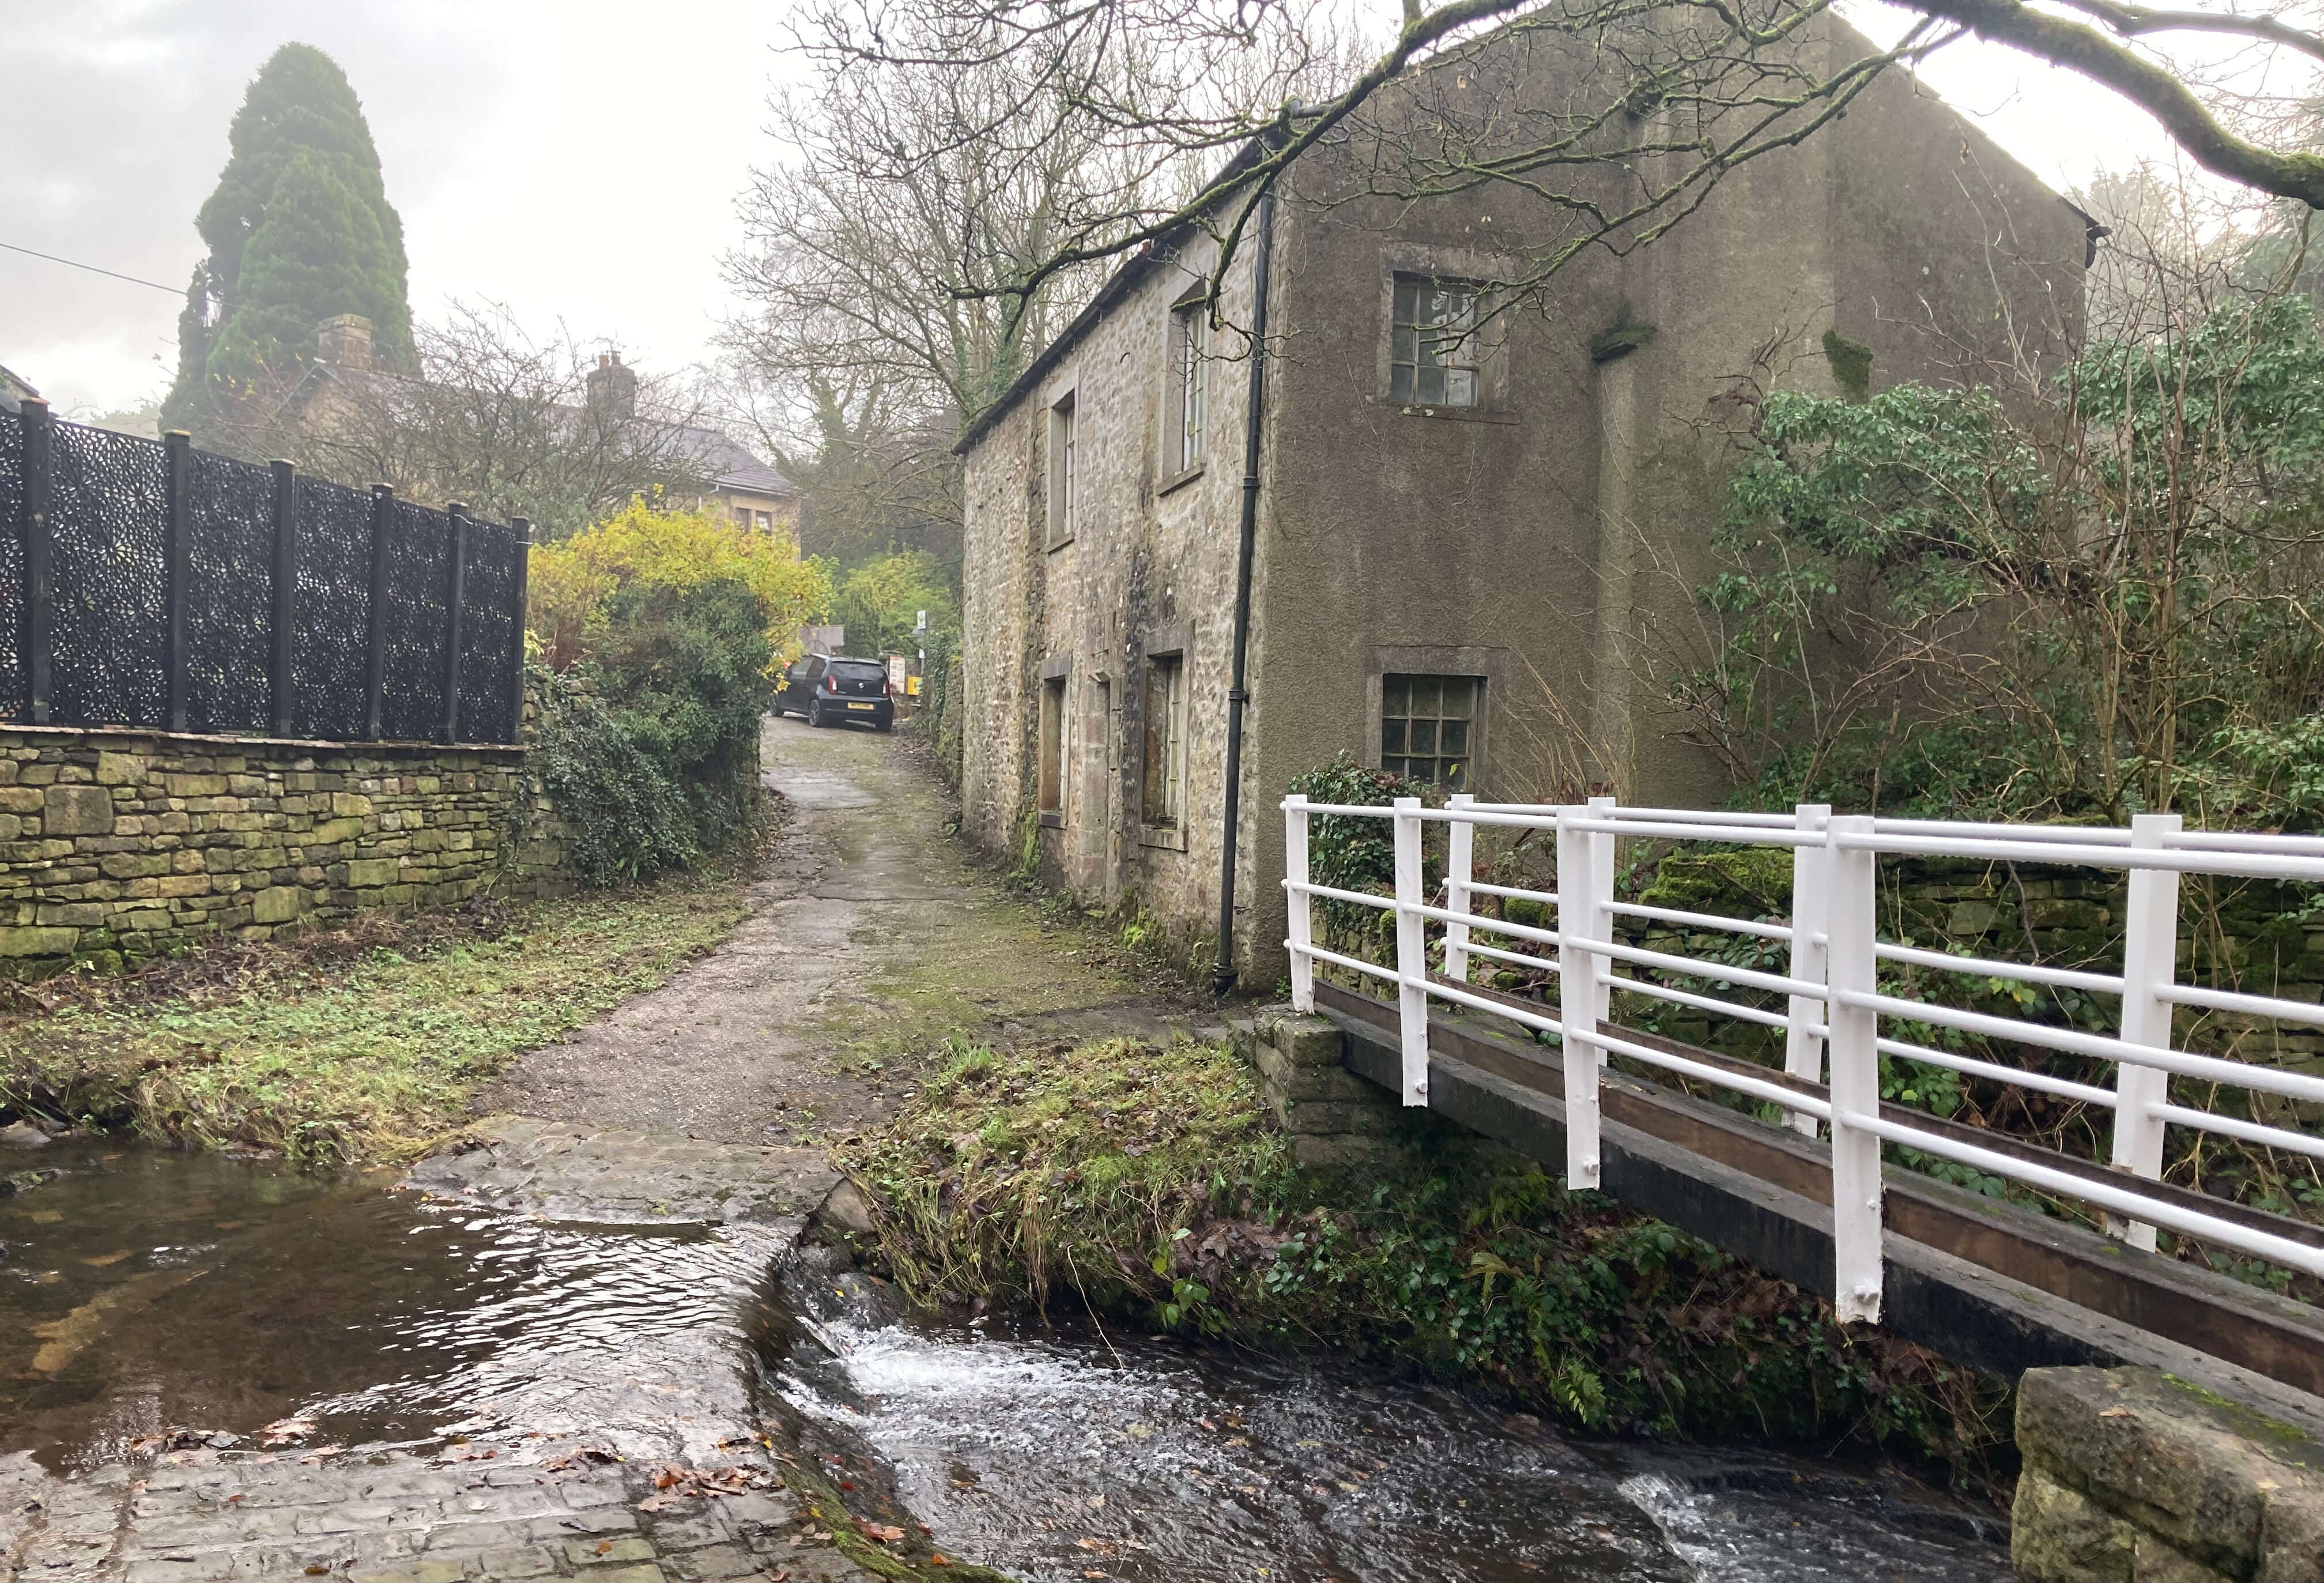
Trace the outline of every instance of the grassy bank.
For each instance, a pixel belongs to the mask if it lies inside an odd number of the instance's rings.
[[[1265,1114],[1250,1074],[1223,1047],[1109,1042],[1003,1054],[964,1047],[894,1124],[847,1147],[844,1162],[874,1199],[881,1260],[912,1299],[930,1305],[977,1301],[1137,1322],[1282,1354],[1332,1347],[1474,1387],[1586,1429],[1682,1437],[1878,1448],[1989,1491],[2012,1470],[2006,1387],[1878,1331],[1839,1325],[1828,1305],[1595,1193],[1566,1194],[1536,1169],[1495,1159],[1422,1119],[1398,1164],[1358,1174],[1301,1171]]]
[[[270,1148],[312,1164],[408,1158],[461,1119],[468,1096],[522,1051],[554,1039],[655,985],[724,939],[742,918],[756,855],[750,843],[724,860],[658,881],[550,901],[510,904],[482,899],[453,912],[401,917],[375,913],[280,942],[212,941],[130,977],[54,979],[0,1003],[0,1110],[120,1130],[186,1146]]]

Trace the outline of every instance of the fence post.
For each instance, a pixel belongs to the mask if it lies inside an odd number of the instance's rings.
[[[2128,870],[2120,1037],[2126,1043],[2167,1051],[2172,1043],[2172,1006],[2159,993],[2175,981],[2180,875],[2174,871],[2137,868]],[[2165,1070],[2128,1061],[2117,1061],[2111,1164],[2150,1181],[2160,1178],[2165,1128],[2152,1106],[2167,1101],[2169,1077]],[[2159,849],[2183,827],[2181,814],[2134,815],[2131,838],[2134,849]],[[2153,1225],[2107,1215],[2107,1232],[2135,1247],[2153,1252],[2157,1236]]]
[[[1400,1004],[1403,1101],[1406,1106],[1424,1106],[1427,1104],[1429,1055],[1425,921],[1416,908],[1425,903],[1420,800],[1407,797],[1394,800],[1394,849],[1396,957]]]
[[[1827,828],[1832,843],[1828,867],[1828,1006],[1835,1304],[1841,1319],[1877,1322],[1882,1306],[1883,1271],[1881,1158],[1879,1138],[1849,1118],[1878,1116],[1877,1015],[1870,1007],[1848,1004],[1846,996],[1876,993],[1877,857],[1871,850],[1839,845],[1847,837],[1870,837],[1874,821],[1867,816],[1831,819]]]
[[[459,740],[459,688],[461,677],[466,560],[468,544],[469,517],[467,506],[455,503],[447,507],[451,521],[452,539],[446,597],[447,619],[441,716],[437,740],[447,745]]]
[[[1598,1030],[1597,958],[1582,943],[1599,938],[1591,932],[1596,887],[1592,874],[1596,851],[1591,833],[1572,827],[1596,809],[1564,805],[1555,810],[1559,949],[1560,1018],[1567,1144],[1567,1186],[1571,1190],[1600,1186],[1600,1051],[1592,1037]]]
[[[273,485],[273,542],[272,576],[271,656],[269,681],[272,735],[280,739],[293,735],[295,699],[292,670],[294,664],[298,550],[296,539],[298,477],[294,463],[278,458],[271,463]]]
[[[509,743],[521,742],[523,725],[525,649],[530,523],[522,516],[512,516],[509,524],[513,537],[513,569],[511,611],[512,652],[510,658],[508,685],[512,701]]]
[[[1285,800],[1287,936],[1292,1005],[1296,1013],[1312,1014],[1314,1008],[1313,958],[1305,953],[1312,941],[1312,897],[1304,887],[1310,883],[1308,798],[1295,794]]]
[[[387,606],[389,600],[389,538],[393,520],[394,491],[388,484],[376,484],[372,486],[370,587],[367,617],[364,723],[364,740],[378,741],[383,736]]]
[[[1473,824],[1457,818],[1448,824],[1448,862],[1446,884],[1446,910],[1463,913],[1472,912],[1470,884],[1472,876]],[[1444,975],[1464,986],[1470,979],[1469,924],[1447,920],[1444,937]],[[1476,800],[1471,793],[1453,793],[1448,800],[1455,813],[1471,807]]]
[[[1827,980],[1828,957],[1828,916],[1830,847],[1820,842],[1794,847],[1789,977],[1820,985]],[[1823,1038],[1807,1026],[1811,1023],[1828,1023],[1830,1013],[1824,1001],[1794,995],[1788,1003],[1784,1065],[1786,1074],[1815,1083],[1823,1080]],[[1799,804],[1794,823],[1802,832],[1825,833],[1832,811],[1829,804]],[[1806,1137],[1816,1137],[1819,1125],[1813,1116],[1795,1111],[1788,1113],[1788,1125]]]
[[[51,510],[53,462],[51,418],[47,402],[26,397],[19,403],[23,428],[22,521],[18,523],[23,549],[26,606],[21,634],[21,662],[26,690],[26,720],[34,726],[51,724],[52,695],[51,653],[54,597]]]
[[[182,733],[189,729],[187,611],[190,531],[190,435],[185,430],[170,430],[163,435],[165,470],[164,553],[165,575],[164,724],[168,731]]]
[[[1587,939],[1599,941],[1612,941],[1615,917],[1611,910],[1618,854],[1616,836],[1608,832],[1591,833],[1590,893]],[[1590,981],[1592,986],[1594,1026],[1602,1027],[1610,1021],[1611,961],[1592,952]],[[1611,822],[1618,804],[1613,795],[1590,798],[1587,810],[1591,818]],[[1603,1069],[1608,1060],[1601,1048],[1596,1051],[1597,1067]]]

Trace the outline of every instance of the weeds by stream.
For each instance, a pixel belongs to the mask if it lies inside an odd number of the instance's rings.
[[[548,901],[509,903],[484,896],[449,913],[363,913],[342,926],[263,943],[212,940],[129,976],[76,975],[12,991],[0,1006],[0,1112],[121,1131],[180,1146],[272,1149],[306,1165],[410,1158],[463,1117],[466,1097],[522,1051],[550,1041],[653,986],[723,940],[748,912],[744,891],[758,864],[759,843],[748,843],[724,858],[659,880]]]
[[[1609,1432],[1881,1449],[1990,1495],[2013,1472],[2007,1385],[1868,1328],[1841,1326],[1827,1304],[1595,1193],[1568,1194],[1542,1174],[1417,1121],[1397,1164],[1361,1173],[1303,1171],[1265,1114],[1250,1074],[1223,1046],[1111,1041],[1001,1053],[964,1045],[893,1124],[844,1148],[843,1162],[873,1199],[879,1256],[909,1297],[922,1305],[999,1305],[1210,1338],[1278,1355],[1335,1348],[1478,1388],[1579,1427]]]

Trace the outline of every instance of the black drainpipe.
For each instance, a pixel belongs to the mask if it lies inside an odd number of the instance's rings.
[[[1245,687],[1262,433],[1266,345],[1275,196],[1271,189],[1259,197],[1258,249],[1254,268],[1254,299],[1246,426],[1246,463],[1241,505],[1226,754],[1218,957],[1213,984],[1214,993],[1222,995],[1234,987],[1233,942],[1242,726],[1248,695]]]

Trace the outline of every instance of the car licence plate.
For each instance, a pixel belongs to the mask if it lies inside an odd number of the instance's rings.
[[[852,710],[871,710],[876,708],[874,704],[867,702],[850,702],[846,707]]]

